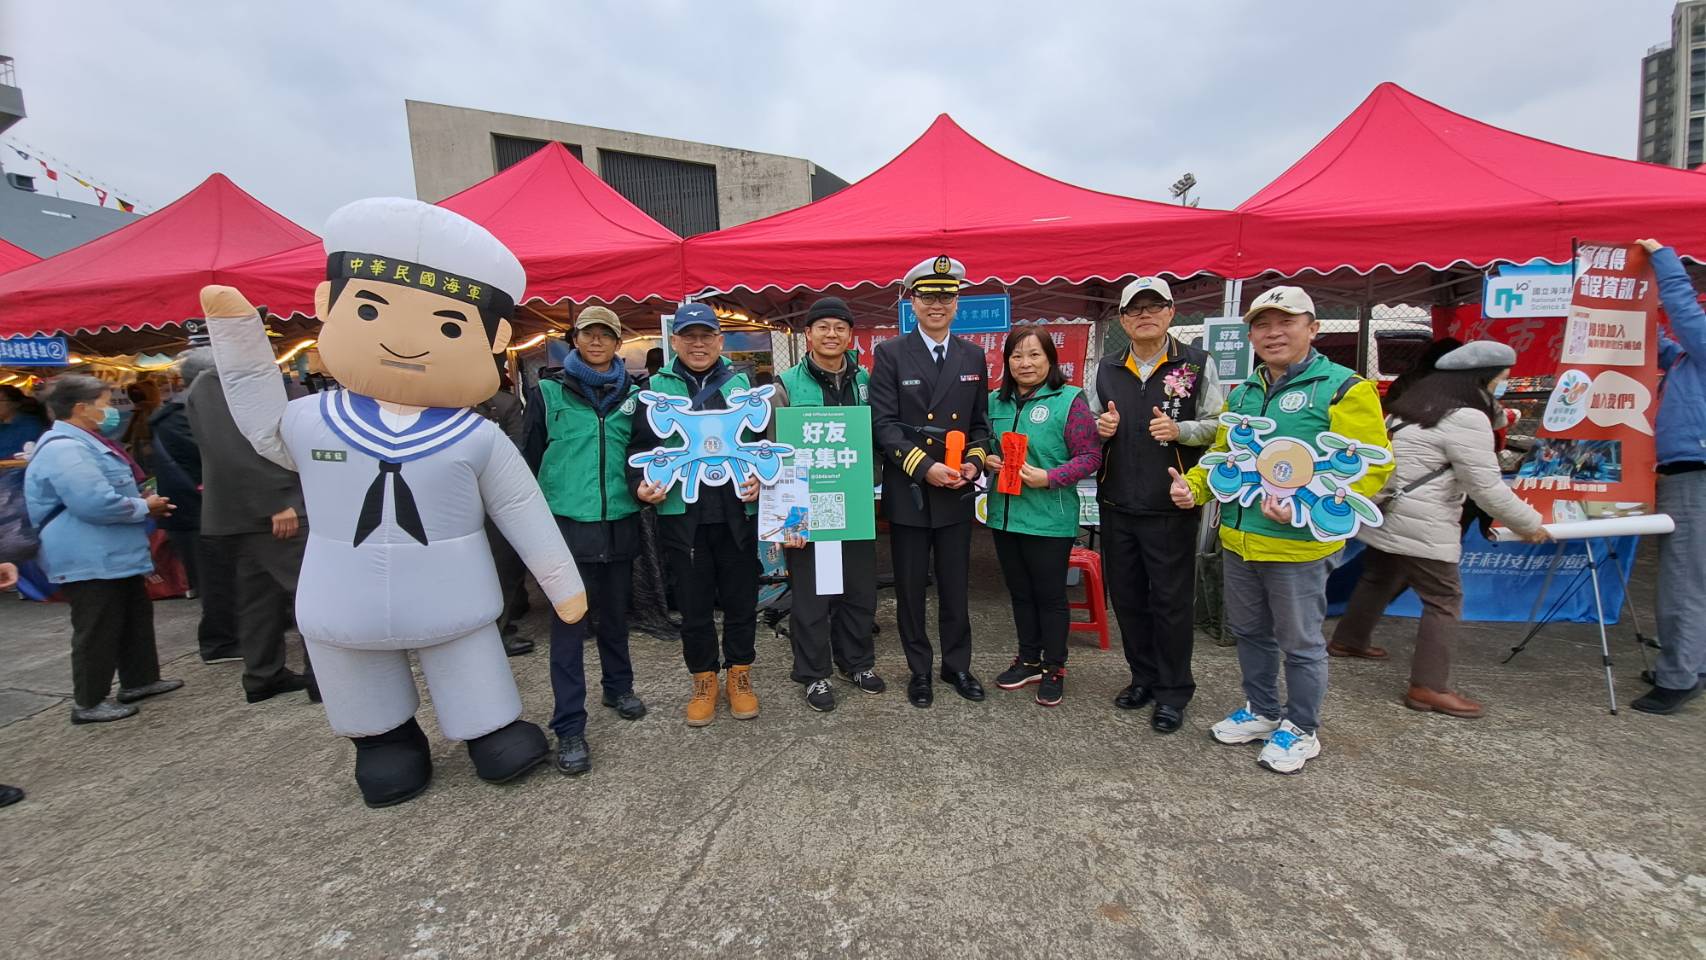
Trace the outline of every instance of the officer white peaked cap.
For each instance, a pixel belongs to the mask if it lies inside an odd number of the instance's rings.
[[[907,272],[903,279],[903,285],[909,291],[915,288],[958,290],[963,283],[966,273],[964,263],[946,255],[939,255],[923,260]]]
[[[405,198],[367,198],[347,204],[332,213],[322,232],[326,253],[353,253],[404,261],[489,284],[509,296],[514,303],[522,302],[525,291],[525,271],[516,256],[485,228],[463,216],[439,206]]]

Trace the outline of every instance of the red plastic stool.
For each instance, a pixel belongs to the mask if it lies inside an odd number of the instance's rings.
[[[1089,616],[1088,620],[1071,620],[1069,630],[1073,632],[1093,632],[1097,634],[1100,648],[1106,650],[1110,646],[1108,620],[1100,554],[1090,549],[1074,546],[1070,552],[1069,567],[1081,570],[1086,594],[1085,600],[1081,602],[1068,601],[1069,618],[1072,610],[1085,610]]]

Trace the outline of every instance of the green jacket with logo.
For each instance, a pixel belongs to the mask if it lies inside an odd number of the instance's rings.
[[[538,385],[544,405],[548,442],[538,472],[539,485],[554,515],[585,523],[616,520],[638,513],[640,507],[626,481],[626,458],[637,409],[638,387],[631,385],[622,402],[602,417],[580,396],[554,380],[542,379]]]
[[[990,392],[988,406],[992,435],[989,448],[1000,451],[1000,436],[1009,431],[1027,436],[1026,464],[1046,470],[1056,467],[1072,459],[1065,435],[1069,409],[1081,392],[1077,386],[1065,385],[1056,388],[1040,387],[1030,398],[1003,400],[998,390]],[[1047,537],[1076,537],[1079,528],[1080,506],[1076,485],[1040,488],[1025,486],[1018,496],[996,492],[993,477],[986,504],[987,524],[993,530]]]
[[[686,442],[674,434],[660,439],[652,432],[648,423],[640,422],[634,432],[628,453],[648,452],[657,446],[670,447],[682,447]],[[648,389],[666,395],[691,398],[692,393],[686,380],[666,366],[652,376]],[[659,516],[680,516],[686,513],[686,504],[680,495],[681,483],[674,483],[669,489],[665,500],[655,507]],[[719,395],[726,401],[732,392],[749,389],[750,383],[745,373],[736,373],[724,381],[718,388]],[[630,468],[628,478],[630,490],[636,489],[641,478],[639,468]],[[746,514],[750,517],[757,514],[757,502],[744,503]],[[700,497],[717,493],[716,488],[701,485]],[[761,434],[747,432],[747,439],[755,441],[763,438]],[[726,366],[730,362],[720,358],[718,364]],[[643,411],[637,416],[644,417]]]
[[[1378,392],[1373,384],[1314,350],[1307,358],[1291,368],[1286,375],[1270,385],[1267,365],[1258,363],[1246,381],[1229,389],[1226,413],[1266,417],[1277,423],[1268,438],[1291,437],[1315,447],[1318,434],[1328,430],[1365,445],[1391,449]],[[1230,502],[1222,506],[1220,536],[1223,546],[1245,560],[1306,562],[1329,556],[1343,547],[1343,542],[1317,542],[1309,529],[1274,523],[1261,512],[1259,499],[1246,508]],[[1350,486],[1353,491],[1371,497],[1384,486],[1394,464],[1370,464],[1366,474]],[[1211,499],[1206,467],[1198,465],[1185,475],[1197,504]],[[1207,453],[1228,451],[1228,427],[1223,423]]]
[[[823,384],[808,369],[809,359],[804,359],[783,372],[777,377],[786,392],[788,407],[826,406]],[[858,364],[859,356],[858,351],[848,350],[844,361],[852,366],[854,406],[868,406],[869,388],[869,374]]]

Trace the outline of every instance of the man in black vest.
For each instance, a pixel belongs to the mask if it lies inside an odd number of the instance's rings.
[[[917,319],[917,330],[876,346],[870,389],[874,436],[883,465],[883,510],[891,526],[891,553],[896,582],[898,627],[910,670],[907,699],[918,708],[932,705],[932,652],[925,625],[925,587],[933,567],[938,595],[942,679],[968,700],[983,701],[985,691],[970,670],[971,641],[968,604],[969,555],[974,506],[972,482],[979,477],[989,438],[987,370],[983,351],[950,333],[966,268],[946,255],[922,261],[902,280]],[[950,433],[964,435],[959,469],[948,467]]]
[[[1175,313],[1169,283],[1158,277],[1141,277],[1126,286],[1120,298],[1120,322],[1130,341],[1129,349],[1102,362],[1097,372],[1098,432],[1104,441],[1102,469],[1098,484],[1105,567],[1120,572],[1120,586],[1110,592],[1133,682],[1115,697],[1115,706],[1133,711],[1154,702],[1150,726],[1162,734],[1177,731],[1195,688],[1192,672],[1195,552],[1200,510],[1179,511],[1170,498],[1171,468],[1185,474],[1214,439],[1225,400],[1213,361],[1204,350],[1180,342],[1167,333]]]

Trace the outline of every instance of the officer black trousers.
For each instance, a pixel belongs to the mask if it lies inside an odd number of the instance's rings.
[[[875,663],[873,628],[876,603],[875,540],[844,541],[841,545],[843,593],[821,597],[815,589],[819,543],[785,551],[791,594],[790,636],[794,657],[792,679],[803,684],[830,677],[832,663],[849,674],[871,669]]]
[[[971,640],[968,607],[969,558],[972,521],[934,528],[910,526],[891,522],[891,553],[895,579],[898,629],[910,672],[917,676],[932,676],[933,655],[925,624],[925,596],[930,573],[934,571],[938,601],[938,618],[942,670],[949,672],[965,672],[970,670]]]
[[[235,561],[226,538],[189,534],[193,539],[196,573],[192,586],[197,590],[201,611],[197,634],[199,653],[203,660],[241,655],[237,618],[238,608]],[[171,534],[175,546],[181,535]]]
[[[1192,673],[1195,555],[1200,511],[1195,510],[1155,515],[1132,515],[1104,508],[1101,515],[1103,566],[1133,683],[1151,688],[1157,703],[1182,708],[1191,700],[1196,688]]]
[[[737,529],[722,521],[696,525],[690,550],[668,541],[665,551],[675,584],[677,605],[682,617],[681,633],[686,664],[691,673],[714,672],[725,666],[752,664],[755,657],[756,606],[761,566],[758,560],[755,523],[749,519]],[[714,611],[719,605],[723,612],[723,632],[720,657]]]
[[[612,697],[633,691],[633,675],[629,643],[628,610],[632,588],[633,560],[628,559],[602,563],[576,562],[587,594],[588,614],[572,625],[552,615],[550,630],[550,673],[555,705],[550,726],[559,737],[584,734],[587,716],[584,647],[589,632],[595,634],[601,664],[603,693]]]
[[[60,588],[69,603],[72,628],[72,667],[75,704],[80,707],[95,707],[110,695],[115,668],[122,688],[135,688],[152,684],[160,679],[152,605],[144,578],[140,575],[118,579],[96,579],[63,583]]]
[[[1065,667],[1069,618],[1066,578],[1074,538],[1037,536],[995,530],[992,534],[997,555],[1012,602],[1020,659],[1027,663],[1040,663],[1049,669]]]

